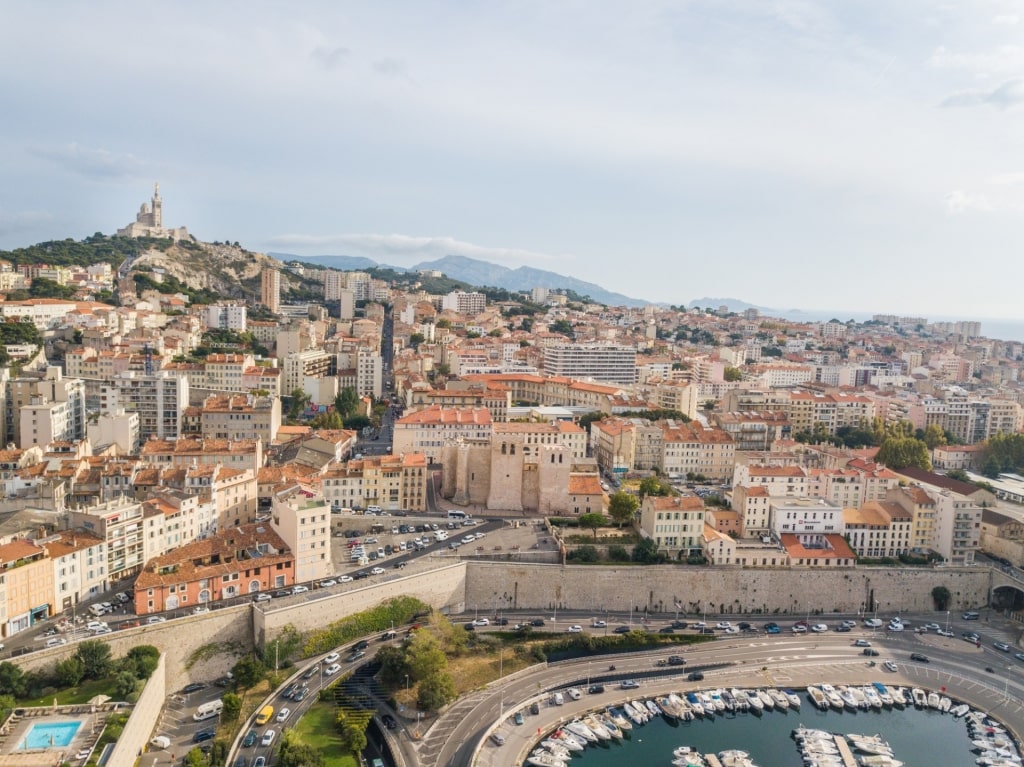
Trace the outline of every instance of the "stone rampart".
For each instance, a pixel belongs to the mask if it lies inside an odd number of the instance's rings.
[[[383,583],[370,585],[323,598],[283,605],[265,602],[254,610],[253,640],[261,646],[290,624],[302,633],[323,628],[330,623],[399,596],[409,596],[417,598],[437,609],[458,613],[465,609],[464,597],[466,574],[466,562],[458,562],[433,570],[394,578]]]
[[[800,615],[835,611],[849,613],[874,610],[885,613],[933,610],[932,588],[944,585],[951,593],[950,609],[957,610],[985,606],[991,581],[988,567],[799,569],[793,568],[758,569],[662,566],[630,567],[471,562],[466,577],[465,603],[468,610],[519,609],[571,609],[595,612],[641,610],[674,614],[676,599],[681,603],[680,612],[724,614],[777,614]]]

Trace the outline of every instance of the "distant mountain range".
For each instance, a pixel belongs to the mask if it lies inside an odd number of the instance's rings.
[[[512,291],[529,291],[536,287],[570,290],[581,296],[589,296],[593,301],[612,306],[642,306],[650,302],[609,291],[599,285],[549,271],[522,266],[515,269],[468,257],[451,255],[432,261],[422,262],[408,268],[379,264],[370,258],[338,255],[302,256],[280,253],[268,253],[274,258],[285,262],[296,260],[342,270],[357,270],[378,267],[403,272],[413,272],[421,270],[435,270],[444,273],[447,277],[480,287],[485,286],[501,288]]]

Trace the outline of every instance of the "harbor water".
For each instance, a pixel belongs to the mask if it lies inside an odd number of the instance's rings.
[[[895,757],[909,767],[975,767],[975,759],[965,720],[929,709],[920,710],[912,708],[885,710],[879,712],[817,711],[805,697],[801,711],[766,712],[761,716],[745,713],[683,723],[671,723],[660,717],[633,729],[623,741],[591,746],[571,760],[570,767],[620,767],[627,764],[646,767],[671,766],[674,748],[684,745],[693,746],[702,753],[715,753],[729,749],[743,749],[759,767],[802,767],[803,761],[795,741],[791,736],[792,730],[800,725],[842,734],[879,735],[891,745]]]

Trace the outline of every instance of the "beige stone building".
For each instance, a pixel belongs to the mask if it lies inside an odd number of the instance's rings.
[[[274,497],[272,508],[272,527],[291,550],[294,557],[294,577],[296,583],[306,583],[327,577],[334,573],[330,536],[330,507],[323,497],[311,497],[296,488],[294,493],[281,492]]]
[[[371,505],[378,505],[384,510],[426,511],[426,497],[429,475],[426,458],[422,453],[402,453],[397,455],[368,457],[328,468],[321,477],[321,490],[325,499],[334,511],[345,508],[359,510]]]
[[[659,551],[663,551],[673,558],[682,558],[701,553],[704,547],[706,513],[703,500],[695,496],[646,496],[641,505],[639,526],[643,533],[657,543]]]
[[[880,558],[893,558],[909,553],[913,519],[912,514],[901,505],[891,501],[870,501],[857,508],[844,508],[843,515],[848,539],[852,548],[862,557],[875,559]]]
[[[407,414],[393,424],[393,453],[423,453],[431,464],[440,461],[443,447],[446,443],[460,438],[468,440],[488,440],[492,434],[493,422],[489,411],[485,408],[447,408],[436,405],[426,409]]]
[[[270,445],[274,439],[281,424],[281,404],[279,398],[270,396],[258,397],[251,395],[211,395],[203,404],[200,411],[200,427],[202,435],[210,438],[235,440],[244,439],[250,440],[259,438],[264,445]]]

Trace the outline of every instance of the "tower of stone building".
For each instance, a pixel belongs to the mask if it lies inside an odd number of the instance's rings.
[[[162,200],[159,191],[159,183],[155,183],[155,188],[154,195],[152,199],[152,219],[151,226],[158,228],[162,228]]]

